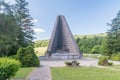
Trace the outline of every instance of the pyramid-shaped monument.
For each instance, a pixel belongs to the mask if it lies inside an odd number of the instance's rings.
[[[66,21],[65,17],[62,15],[58,15],[60,16],[57,16],[53,31],[50,39],[46,55],[49,56],[56,58],[61,58],[59,57],[66,58],[74,58],[72,57],[76,58],[80,58],[81,56],[81,54],[74,38]]]

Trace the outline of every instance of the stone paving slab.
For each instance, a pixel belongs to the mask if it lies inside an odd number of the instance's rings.
[[[47,66],[42,66],[37,68],[32,72],[31,73],[25,80],[51,80],[51,72],[49,67]]]

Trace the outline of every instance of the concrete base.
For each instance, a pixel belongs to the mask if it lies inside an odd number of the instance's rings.
[[[81,56],[76,54],[70,53],[61,53],[63,54],[59,53],[55,53],[51,55],[51,58],[54,59],[79,59],[80,57]]]
[[[46,59],[58,60],[62,60],[73,59],[78,59],[82,58],[82,55],[73,53],[54,53],[50,56],[43,56],[39,58],[43,60]]]

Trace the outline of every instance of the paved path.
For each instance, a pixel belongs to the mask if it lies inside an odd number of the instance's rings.
[[[26,79],[27,80],[51,80],[51,75],[50,68],[47,66],[42,66],[38,68],[37,68],[32,72],[31,73]]]
[[[40,64],[45,66],[54,67],[62,67],[66,66],[64,62],[67,61],[74,61],[72,60],[52,60],[50,61],[41,61]],[[88,58],[83,58],[85,59],[80,59],[76,61],[80,63],[80,66],[89,66],[87,67],[92,66],[99,67],[98,64],[98,59]],[[109,60],[109,62],[113,62],[113,65],[120,65],[120,61],[113,61]]]
[[[67,61],[74,61],[72,60],[52,60],[50,61],[41,61],[40,64],[43,65],[51,67],[62,67],[66,66],[64,62]],[[86,58],[88,59],[80,59],[76,61],[80,63],[80,66],[98,66],[98,59]]]

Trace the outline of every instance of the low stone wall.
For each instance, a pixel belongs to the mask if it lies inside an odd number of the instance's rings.
[[[64,53],[60,54],[61,53],[56,53],[50,56],[52,57],[50,58],[55,59],[79,59],[80,57],[80,55],[70,53],[68,54]]]
[[[48,59],[56,60],[60,60],[73,59],[80,59],[82,56],[80,54],[68,53],[55,53],[50,56],[49,57],[45,56],[40,57],[41,60]]]

